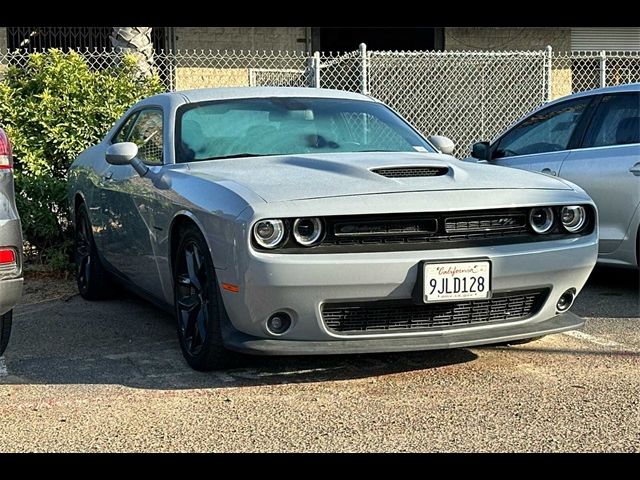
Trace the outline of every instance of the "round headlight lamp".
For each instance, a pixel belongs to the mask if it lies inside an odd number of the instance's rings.
[[[257,244],[265,248],[270,249],[276,248],[283,240],[285,236],[285,230],[284,223],[279,219],[267,219],[256,222],[253,228],[253,235]]]
[[[536,233],[541,234],[545,234],[551,231],[553,227],[554,223],[554,214],[552,209],[548,207],[538,207],[531,209],[529,216],[529,222],[532,228]]]
[[[587,219],[586,211],[584,207],[580,206],[564,206],[561,210],[560,218],[563,226],[569,233],[577,233],[585,227]]]
[[[317,244],[321,239],[323,232],[323,227],[322,222],[319,218],[314,217],[310,218],[299,218],[294,221],[293,226],[293,235],[297,243],[303,246],[311,246]]]

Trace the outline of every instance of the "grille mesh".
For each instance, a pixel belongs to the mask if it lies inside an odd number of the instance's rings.
[[[372,172],[385,177],[390,178],[417,177],[428,177],[445,175],[449,172],[447,167],[395,167],[393,168],[383,168],[373,169]]]
[[[548,289],[522,292],[512,292],[495,295],[492,299],[484,300],[416,305],[406,300],[371,302],[362,302],[350,304],[324,304],[322,310],[323,320],[328,329],[340,333],[355,334],[367,332],[384,333],[406,330],[444,330],[452,327],[520,320],[532,316],[540,310],[548,294]]]

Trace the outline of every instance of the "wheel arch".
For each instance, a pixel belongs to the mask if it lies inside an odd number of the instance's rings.
[[[204,228],[202,224],[196,216],[190,211],[183,210],[176,213],[173,218],[170,225],[168,243],[169,249],[168,254],[169,266],[171,274],[171,278],[173,278],[173,272],[175,256],[178,248],[181,230],[183,229],[188,225],[194,225],[202,234],[205,240],[210,255],[212,256],[213,252]]]
[[[86,205],[86,200],[84,194],[80,191],[76,191],[73,197],[73,210],[70,215],[73,222],[75,225],[75,220],[77,213],[78,209],[82,203]]]

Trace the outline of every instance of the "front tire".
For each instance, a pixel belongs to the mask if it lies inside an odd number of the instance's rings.
[[[12,323],[12,311],[10,311],[0,316],[0,356],[2,356],[6,349],[8,344],[11,331]]]
[[[212,260],[205,239],[197,227],[189,225],[182,231],[173,266],[174,299],[179,343],[186,361],[194,370],[205,371],[227,368],[236,365],[240,355],[224,348],[220,322],[229,321],[222,300]]]
[[[86,205],[83,202],[78,208],[76,216],[75,243],[75,255],[77,284],[80,295],[85,299],[91,301],[103,299],[108,297],[113,287],[108,274],[103,267],[97,254],[97,251],[93,237],[91,225]]]

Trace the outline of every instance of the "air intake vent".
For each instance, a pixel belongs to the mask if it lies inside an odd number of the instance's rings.
[[[348,304],[325,304],[322,308],[322,317],[327,328],[335,332],[354,335],[372,333],[391,333],[412,330],[417,331],[440,330],[444,331],[454,328],[499,322],[516,321],[531,317],[540,311],[548,295],[549,289],[496,293],[491,299],[485,300],[452,302],[433,304],[413,304],[409,301],[399,300],[368,302],[360,302]]]
[[[417,167],[401,167],[383,168],[373,169],[372,172],[385,177],[390,178],[419,177],[429,177],[446,175],[449,172],[447,167]]]

